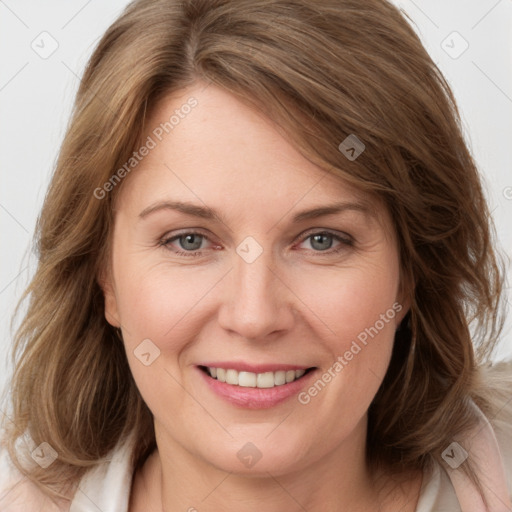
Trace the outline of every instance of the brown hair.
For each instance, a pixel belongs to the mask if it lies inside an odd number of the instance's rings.
[[[72,117],[37,226],[38,269],[22,300],[29,299],[28,309],[14,340],[15,371],[11,389],[13,422],[6,422],[6,444],[17,467],[50,495],[76,483],[81,475],[131,432],[136,438],[135,466],[140,465],[155,446],[152,418],[133,381],[122,342],[104,318],[104,300],[98,277],[108,263],[114,201],[122,186],[115,187],[101,201],[94,195],[129,158],[141,140],[146,117],[162,97],[198,81],[220,86],[270,117],[305,156],[326,170],[383,199],[393,218],[399,242],[403,289],[411,301],[411,309],[398,332],[389,369],[369,411],[367,455],[370,465],[383,464],[408,469],[423,469],[476,420],[467,400],[471,397],[487,413],[490,406],[477,366],[488,360],[501,327],[499,311],[502,283],[499,263],[492,246],[492,225],[477,170],[463,138],[459,116],[450,88],[399,10],[383,0],[140,0],[132,3],[103,36],[84,73]],[[29,467],[18,461],[15,441],[28,431],[35,444],[48,441],[59,457],[49,468]],[[348,160],[337,147],[352,133],[365,144],[365,150],[356,160]]]

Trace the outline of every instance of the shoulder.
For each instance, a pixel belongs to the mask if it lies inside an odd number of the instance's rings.
[[[69,506],[65,506],[59,505],[53,501],[36,486],[28,480],[22,480],[12,483],[11,482],[4,488],[0,488],[0,509],[4,512],[64,512],[69,510]]]
[[[132,457],[133,447],[133,438],[118,444],[114,450],[106,457],[88,470],[78,483],[78,488],[81,492],[76,492],[71,500],[55,502],[36,485],[18,471],[11,462],[5,450],[0,449],[0,512],[66,512],[82,510],[89,510],[92,501],[103,512],[124,512],[128,510],[133,472]]]
[[[479,393],[490,405],[485,417],[490,426],[486,427],[482,424],[477,425],[464,441],[464,445],[477,465],[475,469],[478,478],[485,484],[485,488],[499,489],[505,501],[507,494],[512,497],[512,360],[480,366],[479,371],[482,383]],[[463,474],[447,465],[440,466],[436,462],[431,471],[425,472],[420,498],[416,512],[449,511],[474,510],[479,497],[473,494],[474,490],[468,485]],[[503,464],[504,473],[496,465],[500,457]],[[494,501],[496,493],[487,497]],[[496,454],[494,446],[500,455]]]
[[[512,495],[512,360],[497,363],[482,369],[482,374],[486,387],[488,395],[488,399],[491,404],[492,409],[488,416],[489,421],[493,427],[500,450],[504,466],[508,484],[509,491]]]
[[[69,510],[69,506],[59,505],[43,492],[34,484],[25,477],[11,469],[7,473],[2,466],[2,471],[0,479],[0,511],[5,512],[63,512]]]
[[[34,484],[15,469],[10,462],[4,450],[0,450],[0,511],[5,512],[63,512],[68,510],[70,506],[58,505],[52,500]]]

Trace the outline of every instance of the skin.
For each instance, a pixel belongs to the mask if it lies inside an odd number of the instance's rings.
[[[378,485],[366,466],[364,455],[368,408],[384,376],[389,363],[395,330],[408,309],[400,297],[399,260],[395,235],[386,209],[372,201],[376,215],[356,209],[293,223],[295,213],[338,202],[366,204],[371,199],[307,160],[280,134],[272,123],[230,94],[212,85],[196,84],[162,100],[147,123],[147,135],[192,96],[199,104],[155,147],[125,179],[117,200],[110,267],[103,279],[107,321],[121,328],[131,370],[140,392],[154,416],[157,448],[134,478],[129,511],[150,510],[183,511],[255,511],[279,512],[283,510],[338,511],[341,502],[351,511],[390,510],[398,505],[414,511],[421,478],[412,474],[403,479],[378,476]],[[397,302],[403,308],[307,405],[293,397],[269,409],[249,410],[228,403],[210,390],[195,367],[202,362],[235,360],[253,363],[284,363],[318,367],[319,375],[329,369],[359,335]],[[163,208],[140,218],[140,214],[160,201],[185,201],[215,209],[223,219],[204,219]],[[250,264],[237,254],[236,248],[248,235],[254,238],[264,251]],[[159,348],[161,354],[147,367],[133,353],[146,338]],[[255,445],[263,457],[252,467],[245,467],[236,454],[248,441]],[[188,230],[200,231],[200,249],[193,251],[184,239],[161,243]],[[310,235],[327,230],[336,236],[317,243]],[[176,251],[201,253],[196,257],[177,255]]]

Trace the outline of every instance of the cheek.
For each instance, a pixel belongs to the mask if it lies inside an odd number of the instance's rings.
[[[182,389],[178,383],[183,381],[182,369],[180,358],[188,343],[196,337],[199,323],[194,320],[200,309],[200,301],[211,286],[205,277],[192,272],[172,271],[163,264],[146,265],[143,259],[127,258],[117,267],[116,281],[119,315],[121,320],[125,347],[132,374],[144,400],[153,412],[181,408],[184,398]]]
[[[303,282],[303,287],[296,295],[307,297],[304,301],[311,310],[310,317],[318,327],[317,334],[330,355],[316,384],[303,395],[301,403],[308,403],[321,396],[316,405],[323,403],[328,411],[340,411],[333,415],[340,426],[347,423],[346,410],[352,410],[356,419],[363,415],[378,389],[386,372],[391,355],[398,319],[403,307],[397,300],[398,284],[398,265],[391,259],[378,266],[370,265],[356,269],[344,269]],[[324,387],[330,391],[325,394]]]
[[[197,338],[201,327],[201,316],[208,298],[207,294],[219,279],[215,273],[189,268],[175,269],[164,263],[148,263],[142,258],[123,258],[117,267],[116,278],[119,317],[121,321],[125,346],[135,377],[145,373],[135,356],[140,351],[139,346],[145,340],[150,340],[160,351],[158,358],[152,366],[166,368],[174,375],[180,372],[180,356],[190,341]]]
[[[346,349],[350,342],[358,337],[363,342],[369,330],[375,334],[374,328],[386,334],[395,330],[397,325],[397,317],[403,305],[397,303],[398,287],[398,265],[392,260],[386,264],[362,266],[358,268],[335,269],[331,272],[317,273],[312,279],[296,279],[297,296],[303,297],[313,316],[320,320],[322,328],[328,337],[333,339],[340,350]]]

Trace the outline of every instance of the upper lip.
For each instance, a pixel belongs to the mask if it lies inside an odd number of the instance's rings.
[[[238,372],[242,371],[254,373],[259,373],[294,370],[305,370],[313,367],[309,366],[290,364],[278,364],[274,363],[264,364],[253,364],[240,361],[222,361],[220,362],[207,362],[203,363],[199,366],[237,370]]]

